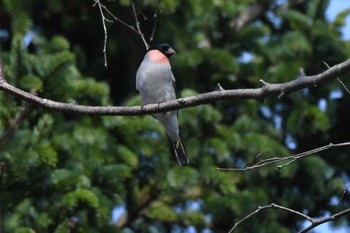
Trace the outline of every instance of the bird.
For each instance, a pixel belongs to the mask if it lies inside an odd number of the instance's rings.
[[[166,101],[176,99],[176,91],[175,84],[176,80],[172,72],[169,58],[177,52],[168,44],[162,43],[150,48],[145,55],[136,73],[136,90],[138,90],[141,96],[142,102],[142,106],[148,104],[157,103],[159,104]],[[152,114],[152,117],[158,120],[164,127],[171,142],[172,143],[176,160],[179,166],[184,166],[189,164],[189,160],[184,146],[179,136],[178,111],[168,111],[168,112]]]

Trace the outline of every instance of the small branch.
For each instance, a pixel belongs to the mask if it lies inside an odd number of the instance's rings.
[[[254,211],[246,216],[242,219],[235,223],[234,225],[229,232],[230,233],[234,231],[241,223],[249,219],[249,218],[263,210],[271,208],[276,209],[283,210],[300,216],[304,218],[310,222],[314,222],[316,221],[312,218],[298,211],[285,207],[272,203],[270,205],[260,206]]]
[[[107,69],[108,67],[107,62],[106,47],[108,36],[106,27],[105,22],[114,22],[110,20],[109,20],[105,17],[103,12],[103,8],[106,9],[106,7],[105,6],[101,4],[99,0],[94,0],[95,2],[93,6],[95,6],[97,4],[99,8],[102,19],[103,28],[104,32],[104,48],[103,46],[104,62],[105,62],[104,65]]]
[[[149,39],[151,41],[153,41],[154,37],[154,35],[156,31],[158,20],[158,16],[159,2],[161,1],[157,0],[157,6],[155,11],[153,15],[153,26],[151,35]]]
[[[264,159],[259,160],[258,162],[251,166],[248,166],[244,168],[218,168],[218,170],[225,171],[245,171],[254,169],[273,164],[280,163],[286,161],[288,161],[284,163],[279,165],[277,165],[276,169],[281,169],[286,166],[296,161],[297,160],[310,155],[319,153],[320,152],[327,150],[331,148],[338,147],[350,146],[350,142],[343,142],[345,143],[341,143],[335,144],[331,143],[327,145],[317,148],[304,152],[295,155],[282,157],[275,157]]]
[[[350,184],[345,188],[347,189],[344,189],[340,198],[336,205],[340,205],[339,204],[342,200],[344,197],[350,186]]]
[[[236,32],[240,30],[246,26],[248,24],[260,16],[266,11],[267,7],[266,3],[261,2],[248,6],[247,8],[236,20],[231,23],[231,26],[234,30]]]
[[[104,14],[104,11],[108,13],[112,18],[128,28],[133,31],[140,35],[144,42],[147,50],[149,49],[149,45],[146,42],[144,38],[144,36],[138,26],[138,30],[137,30],[132,26],[126,23],[117,17],[109,11],[107,7],[100,2],[100,0],[93,0],[94,2],[93,7],[97,5],[99,9],[101,15],[104,33],[104,44],[103,48],[104,60],[104,65],[107,69],[108,68],[107,61],[107,49],[106,51],[107,44],[108,34],[105,22],[113,22],[113,21],[106,18]],[[134,4],[133,5],[133,10],[136,18],[137,20],[137,16],[136,16]],[[138,19],[137,22],[138,24]]]
[[[348,93],[349,95],[350,93],[350,91],[342,81],[341,79],[337,77],[338,82],[341,84]],[[330,67],[324,60],[323,64],[324,63],[329,70],[330,68]]]
[[[318,220],[315,219],[298,211],[282,206],[272,203],[273,204],[263,206],[259,206],[256,210],[252,212],[237,222],[233,226],[228,233],[232,233],[239,225],[250,218],[254,215],[258,213],[262,210],[269,209],[277,209],[285,211],[301,217],[305,219],[311,223],[309,226],[298,232],[301,233],[305,233],[314,228],[324,223],[335,220],[336,219],[344,216],[350,214],[350,208],[340,212],[328,217]]]
[[[115,20],[117,21],[131,30],[136,33],[139,34],[139,33],[133,26],[126,23],[122,20],[117,17],[112,13],[110,12],[106,6],[100,3],[100,5],[103,9],[106,12]],[[95,0],[93,1],[98,1],[99,3],[99,0]]]
[[[138,20],[137,14],[135,6],[135,5],[132,1],[132,7],[135,19],[135,21],[137,29],[138,32],[141,37],[142,40],[146,48],[146,50],[149,50],[150,47],[146,41],[144,37],[144,35],[141,30],[140,28],[140,24]]]
[[[345,142],[343,143],[339,143],[335,144],[331,143],[322,147],[317,148],[304,152],[298,154],[293,156],[292,157],[290,161],[283,164],[277,166],[277,169],[280,169],[288,165],[301,158],[305,157],[309,155],[316,154],[325,150],[327,150],[334,147],[340,147],[349,146],[350,144],[350,142]]]
[[[350,208],[349,208],[337,213],[330,216],[319,220],[313,220],[315,221],[311,222],[311,225],[310,225],[304,229],[298,232],[301,233],[305,233],[318,226],[322,224],[327,222],[334,221],[334,220],[339,218],[350,214]]]
[[[0,82],[1,84],[6,83],[5,73],[3,69],[4,69],[3,63],[1,57],[0,60]]]
[[[215,91],[177,99],[158,104],[158,103],[141,106],[126,107],[116,106],[110,106],[106,107],[98,106],[87,106],[74,104],[64,103],[38,97],[15,87],[6,82],[5,75],[0,67],[0,89],[21,99],[30,103],[46,108],[63,112],[80,114],[97,116],[106,115],[118,115],[131,116],[142,115],[165,112],[205,104],[211,103],[222,100],[233,99],[250,99],[263,100],[269,96],[274,95],[288,94],[308,87],[313,87],[317,84],[331,80],[350,71],[350,59],[349,59],[339,64],[334,66],[320,74],[310,76],[300,77],[289,82],[283,83],[271,84],[266,82],[261,88],[247,89],[239,89]]]
[[[258,2],[257,0],[257,2],[251,5],[247,6],[245,10],[238,16],[238,18],[233,21],[230,25],[233,29],[235,32],[239,31],[249,24],[250,23],[262,16],[262,15],[266,13],[266,11],[271,10],[271,4],[268,3],[268,1],[262,1]],[[277,7],[273,8],[272,11],[284,10],[285,9],[291,8],[304,2],[306,0],[291,0],[286,3],[281,5],[277,5]]]
[[[219,89],[219,91],[224,91],[225,89],[220,85],[222,84],[218,83],[217,86]]]

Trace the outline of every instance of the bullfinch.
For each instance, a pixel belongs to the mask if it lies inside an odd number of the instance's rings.
[[[151,48],[146,54],[136,74],[136,88],[140,93],[143,104],[160,103],[170,100],[176,100],[175,83],[176,81],[171,69],[169,58],[176,52],[169,44],[160,44]],[[177,162],[179,166],[183,166],[189,164],[189,160],[186,153],[184,146],[179,136],[178,117],[178,111],[167,112],[154,114],[152,116],[159,121],[164,127],[172,143]]]

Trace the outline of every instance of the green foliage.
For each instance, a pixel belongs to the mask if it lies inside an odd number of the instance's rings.
[[[308,29],[310,26],[310,19],[308,15],[303,14],[303,12],[299,12],[295,10],[289,9],[283,9],[285,10],[281,11],[280,16],[287,20],[289,23],[292,29],[299,31]]]
[[[29,1],[8,0],[4,0],[4,5],[9,13],[11,13],[12,19],[12,31],[20,34],[23,35],[28,32],[31,28],[33,24],[28,13],[27,11],[26,13],[26,6],[28,6]]]
[[[332,82],[291,94],[281,100],[272,96],[263,103],[252,100],[229,100],[179,110],[180,133],[190,158],[190,167],[177,167],[164,128],[152,116],[130,117],[92,117],[56,112],[26,104],[7,93],[0,92],[0,164],[4,164],[4,170],[0,170],[0,231],[9,232],[124,232],[187,232],[190,228],[197,232],[226,232],[240,219],[261,206],[272,202],[301,211],[307,210],[313,217],[321,216],[327,211],[339,211],[348,207],[349,202],[344,200],[335,207],[333,198],[338,198],[349,178],[349,168],[346,149],[339,148],[308,156],[276,171],[276,164],[245,172],[221,172],[217,167],[246,167],[268,158],[299,153],[333,142],[348,141],[349,117],[347,94],[336,100],[330,97],[334,90],[340,90],[339,82]],[[350,56],[349,42],[342,40],[340,31],[350,10],[344,9],[332,23],[324,19],[328,1],[308,1],[292,7],[280,7],[281,1],[228,0],[216,1],[148,1],[135,1],[142,31],[148,41],[154,26],[154,12],[158,15],[154,41],[166,41],[174,45],[177,52],[171,62],[177,82],[179,98],[215,90],[219,82],[225,89],[261,87],[260,79],[273,83],[290,81],[299,75],[299,68],[303,67],[307,75],[319,73],[326,69],[323,60],[332,66]],[[71,2],[31,0],[4,0],[0,5],[1,30],[9,32],[9,38],[1,38],[1,54],[7,81],[17,87],[45,98],[68,103],[102,106],[115,105],[133,106],[141,104],[140,96],[135,92],[135,73],[145,51],[140,36],[119,24],[107,24],[108,33],[107,54],[109,66],[106,70],[103,65],[103,32],[99,10],[81,0]],[[285,232],[298,231],[301,227],[300,217],[273,210],[265,210],[238,227],[237,232]],[[101,2],[114,14],[129,24],[135,24],[130,0]],[[236,20],[253,4],[262,4],[263,12],[240,30],[235,29]],[[117,220],[111,217],[115,206],[121,206],[121,215]],[[325,108],[318,107],[320,100],[327,102]],[[242,59],[245,53],[249,59]],[[348,225],[347,219],[341,223]]]
[[[320,110],[317,106],[313,106],[308,104],[303,108],[297,109],[291,113],[287,120],[287,130],[292,134],[299,134],[303,135],[314,134],[317,132],[325,132],[330,128],[329,118],[326,113]],[[314,124],[310,124],[311,121]]]
[[[146,216],[150,218],[151,219],[156,219],[162,221],[169,221],[171,222],[176,220],[177,218],[177,217],[173,210],[168,205],[168,204],[160,202],[161,201],[154,201],[150,206],[146,214]]]
[[[88,205],[94,208],[98,208],[99,204],[99,202],[97,196],[92,192],[88,190],[84,189],[78,189],[73,192],[69,192],[66,196],[63,197],[63,203],[66,207],[71,208],[75,208],[79,203],[80,202],[86,203]]]
[[[21,80],[20,81],[19,85],[24,89],[30,90],[34,90],[36,91],[41,89],[43,85],[43,84],[42,80],[39,77],[35,76],[29,75],[27,76],[23,76]]]

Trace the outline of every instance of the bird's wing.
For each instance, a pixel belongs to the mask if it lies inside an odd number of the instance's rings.
[[[136,76],[136,90],[140,91],[141,84],[142,78],[142,68],[143,68],[141,65],[137,71]]]
[[[170,68],[170,71],[172,82],[173,87],[175,92],[175,96],[177,96],[176,93],[177,92],[176,85],[176,80]]]

